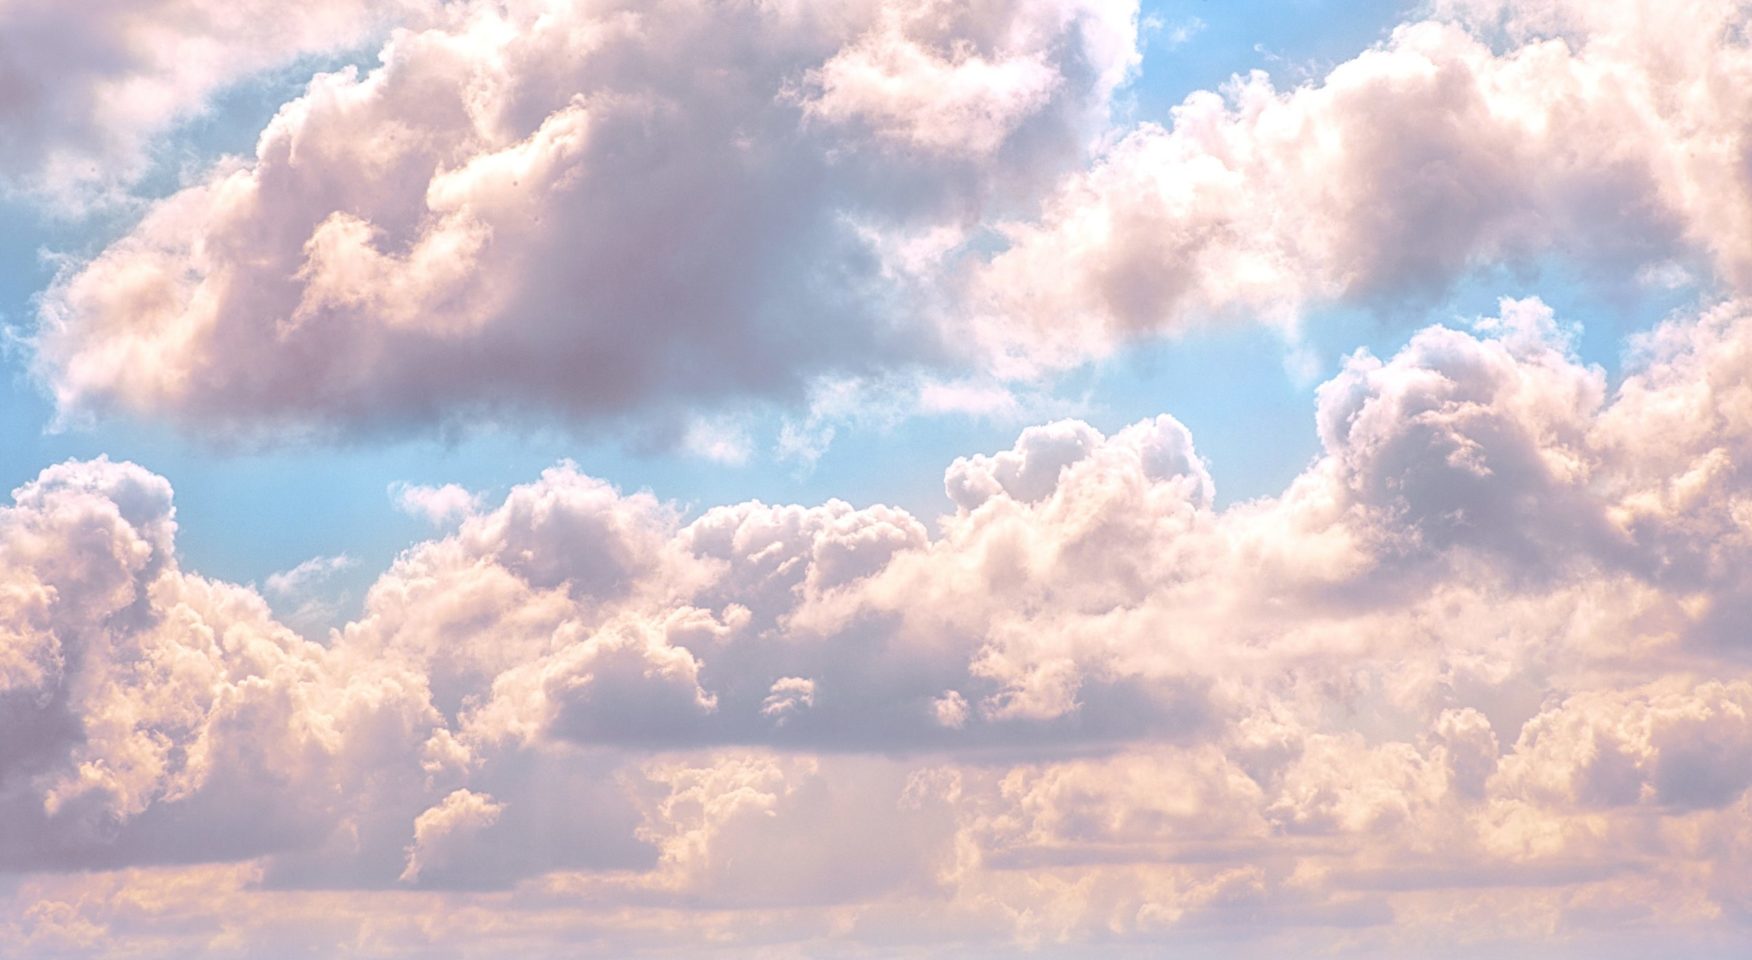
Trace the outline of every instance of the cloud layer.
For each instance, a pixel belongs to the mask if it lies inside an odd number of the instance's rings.
[[[259,595],[179,568],[169,485],[140,467],[98,460],[50,467],[0,512],[0,619],[9,629],[0,695],[8,732],[0,779],[1,865],[35,873],[9,894],[16,909],[0,936],[33,954],[133,943],[256,956],[341,937],[363,955],[475,949],[558,955],[720,939],[726,950],[906,951],[903,929],[931,944],[1182,946],[1227,955],[1316,943],[1359,956],[1445,945],[1481,956],[1537,940],[1614,951],[1664,938],[1726,955],[1752,913],[1752,686],[1747,639],[1752,312],[1736,301],[1659,326],[1619,387],[1573,357],[1569,330],[1539,301],[1510,301],[1471,330],[1428,327],[1388,359],[1359,352],[1318,393],[1319,458],[1280,495],[1219,509],[1189,431],[1165,415],[1107,435],[1072,420],[1026,429],[1008,451],[956,459],[944,476],[955,510],[930,526],[897,508],[731,504],[688,519],[649,493],[622,493],[564,463],[404,555],[371,587],[363,614],[318,645],[275,622]],[[190,946],[183,923],[237,909],[227,942]]]

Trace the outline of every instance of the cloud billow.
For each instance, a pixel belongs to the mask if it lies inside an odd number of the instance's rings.
[[[895,303],[877,233],[916,226],[962,228],[989,202],[1013,201],[1076,160],[1105,121],[1109,97],[1134,64],[1135,11],[1127,3],[1010,1],[941,17],[932,3],[855,4],[835,11],[806,6],[677,2],[659,5],[459,3],[392,37],[377,68],[320,75],[263,130],[253,158],[223,162],[194,184],[153,204],[134,230],[60,278],[45,299],[35,340],[40,371],[66,415],[124,411],[167,417],[212,436],[257,443],[415,430],[480,416],[533,416],[587,422],[670,414],[736,397],[797,397],[816,376],[877,374],[954,354],[913,306]],[[946,113],[917,110],[946,83],[957,92]]]
[[[585,902],[632,917],[682,906],[809,935],[811,911],[927,910],[927,922],[1016,943],[1185,939],[1238,922],[1299,934],[1355,923],[1377,949],[1438,933],[1486,945],[1558,927],[1582,938],[1598,927],[1575,903],[1643,903],[1650,929],[1681,928],[1697,910],[1744,911],[1752,693],[1744,635],[1727,626],[1746,602],[1744,357],[1752,326],[1739,302],[1666,322],[1617,389],[1571,353],[1570,331],[1539,301],[1509,301],[1470,331],[1432,326],[1385,360],[1360,351],[1317,394],[1322,455],[1279,495],[1219,509],[1188,430],[1165,415],[1107,435],[1072,420],[1026,429],[1011,450],[957,459],[944,476],[955,507],[935,528],[890,507],[726,505],[689,521],[648,493],[623,493],[565,463],[404,554],[373,585],[360,616],[317,645],[275,622],[258,594],[179,569],[168,484],[137,466],[96,461],[50,467],[0,514],[0,599],[15,636],[3,665],[8,738],[0,791],[9,823],[3,864],[44,878],[71,867],[173,871],[217,898],[237,883],[216,864],[246,863],[284,910],[327,888],[519,890],[558,911]],[[1463,916],[1520,897],[1513,925],[1472,928]],[[153,920],[92,914],[117,928]],[[642,942],[637,922],[614,942]]]

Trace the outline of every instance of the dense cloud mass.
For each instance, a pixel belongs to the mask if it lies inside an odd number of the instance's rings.
[[[256,593],[180,569],[169,485],[140,467],[98,460],[49,467],[0,513],[0,622],[5,622],[0,867],[23,871],[0,941],[36,956],[119,943],[181,945],[191,918],[232,915],[210,955],[293,955],[302,943],[349,942],[360,956],[452,949],[456,940],[530,956],[711,940],[733,954],[784,943],[804,953],[997,943],[1048,951],[1085,943],[1278,956],[1289,944],[1393,955],[1433,943],[1486,953],[1535,936],[1610,951],[1678,936],[1697,956],[1728,955],[1752,913],[1752,651],[1745,632],[1752,523],[1752,310],[1734,301],[1660,325],[1619,387],[1573,356],[1568,328],[1532,299],[1464,330],[1432,326],[1388,359],[1359,352],[1317,394],[1321,456],[1280,495],[1219,509],[1188,430],[1166,415],[1106,435],[1075,420],[1027,429],[1010,450],[956,459],[944,477],[955,510],[933,527],[893,507],[726,505],[689,519],[649,493],[624,493],[563,463],[489,507],[460,494],[455,532],[408,549],[371,589],[362,615],[317,644],[276,623]],[[405,891],[471,891],[435,914]],[[515,894],[518,921],[492,920]]]
[[[799,395],[814,376],[874,373],[955,353],[915,311],[892,302],[912,248],[880,240],[891,230],[959,229],[990,203],[1014,203],[1075,162],[1106,122],[1108,98],[1134,66],[1135,7],[1124,0],[1013,0],[965,7],[920,0],[844,4],[532,2],[450,4],[424,28],[397,31],[374,68],[320,75],[263,130],[254,158],[222,164],[203,180],[155,204],[136,228],[88,262],[66,272],[44,300],[36,342],[41,369],[65,413],[143,411],[248,442],[391,431],[485,413],[610,419],[636,413],[660,417],[693,403],[750,395]]]
[[[257,442],[418,430],[488,416],[675,425],[688,411],[765,397],[794,401],[822,378],[876,378],[904,371],[986,369],[1025,380],[1105,355],[1132,339],[1221,322],[1265,322],[1293,338],[1308,309],[1329,304],[1423,308],[1475,271],[1561,259],[1625,286],[1715,280],[1739,292],[1752,280],[1752,184],[1744,158],[1752,67],[1745,8],[1732,0],[1683,3],[1447,2],[1311,83],[1284,91],[1259,72],[1186,98],[1167,123],[1108,128],[1109,106],[1139,60],[1136,7],[1125,0],[1020,0],[964,5],[908,0],[848,4],[480,1],[429,11],[383,47],[380,66],[319,76],[263,130],[255,156],[228,161],[152,207],[136,228],[86,261],[71,261],[42,302],[34,342],[38,372],[67,418],[122,411],[168,418],[205,436]]]

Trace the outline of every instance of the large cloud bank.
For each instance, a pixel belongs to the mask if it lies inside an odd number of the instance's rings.
[[[49,467],[0,511],[0,712],[8,732],[0,758],[0,869],[33,872],[2,893],[15,907],[0,939],[26,955],[154,952],[271,956],[338,942],[360,957],[487,951],[539,957],[711,943],[729,953],[1018,949],[1208,949],[1214,955],[1441,950],[1493,956],[1529,941],[1610,955],[1678,942],[1697,956],[1730,955],[1752,915],[1752,651],[1745,629],[1752,599],[1752,312],[1734,302],[1659,326],[1618,388],[1570,353],[1569,330],[1539,301],[1508,301],[1474,329],[1426,328],[1390,359],[1358,352],[1318,394],[1319,458],[1279,496],[1219,509],[1189,432],[1167,415],[1106,435],[1073,420],[1026,429],[1010,450],[955,460],[944,479],[955,509],[934,527],[892,507],[731,505],[685,519],[650,493],[623,493],[562,463],[491,508],[470,504],[454,533],[410,548],[370,591],[363,614],[319,645],[276,623],[259,595],[179,568],[169,485],[142,468],[99,460]]]

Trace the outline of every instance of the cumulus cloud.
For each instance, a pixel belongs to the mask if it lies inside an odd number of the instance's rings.
[[[1283,91],[1260,71],[1186,98],[1166,124],[1144,123],[1120,137],[1088,171],[1069,178],[1044,201],[1040,217],[1004,226],[1008,246],[978,266],[970,285],[968,329],[1020,375],[1077,362],[1144,332],[1178,332],[1213,323],[1262,321],[1292,332],[1309,306],[1337,303],[1382,307],[1427,305],[1475,270],[1560,256],[1609,276],[1683,276],[1676,254],[1742,291],[1752,276],[1752,183],[1730,145],[1744,140],[1750,119],[1742,90],[1752,63],[1742,3],[1702,0],[1656,14],[1648,5],[1535,2],[1435,3],[1438,18],[1399,26],[1383,43],[1335,67],[1317,82]]]
[[[489,796],[474,793],[466,789],[458,789],[450,794],[439,804],[420,814],[414,821],[414,844],[408,848],[407,865],[399,879],[410,882],[443,869],[467,872],[466,843],[497,822],[504,807]]]
[[[1021,125],[1048,105],[1066,77],[1059,60],[1064,54],[1042,40],[1076,31],[1086,48],[1070,56],[1087,58],[1079,67],[1092,72],[1097,90],[1111,92],[1135,63],[1135,9],[1128,4],[1041,3],[1024,8],[1008,22],[987,20],[977,12],[941,2],[885,6],[874,27],[805,75],[802,102],[808,117],[830,124],[864,126],[878,141],[927,152],[987,157],[1001,147]],[[1079,24],[1078,18],[1091,14],[1091,22]]]
[[[389,493],[397,508],[406,513],[426,520],[434,525],[441,526],[472,515],[479,505],[479,497],[460,485],[452,483],[437,486],[397,483],[390,486]]]
[[[50,467],[0,515],[0,609],[5,615],[3,787],[6,868],[175,871],[185,861],[247,862],[252,875],[200,874],[219,902],[252,884],[299,911],[322,889],[472,888],[482,918],[514,887],[528,910],[615,910],[613,949],[663,942],[661,912],[685,905],[736,946],[768,938],[883,950],[900,914],[934,942],[1199,944],[1238,924],[1345,949],[1391,951],[1440,937],[1482,952],[1555,931],[1581,942],[1633,904],[1644,930],[1731,938],[1749,901],[1752,699],[1743,624],[1748,597],[1747,375],[1752,313],[1736,301],[1658,327],[1616,389],[1572,354],[1572,330],[1536,301],[1510,301],[1469,329],[1427,328],[1386,359],[1359,352],[1318,393],[1319,458],[1281,494],[1219,509],[1189,431],[1166,415],[1108,434],[1071,420],[1024,430],[1011,449],[957,459],[944,475],[954,510],[931,527],[892,507],[727,505],[690,520],[649,493],[624,493],[564,463],[404,554],[373,585],[361,616],[317,646],[276,623],[253,591],[199,578],[176,565],[169,485],[141,468],[99,461]],[[44,878],[19,889],[15,942],[77,944],[116,924],[169,922],[107,913]],[[436,948],[407,901],[372,900],[402,948]]]
[[[321,650],[274,621],[262,599],[251,590],[203,579],[178,569],[173,546],[175,527],[169,484],[136,466],[97,461],[56,466],[18,490],[0,518],[0,563],[9,596],[24,596],[26,604],[7,620],[9,667],[1,700],[8,723],[0,799],[8,825],[0,854],[11,868],[238,857],[310,837],[360,781],[339,756],[386,730],[416,726],[430,709],[375,677],[342,684],[326,673]],[[315,791],[286,796],[288,781]],[[354,761],[374,754],[367,745]]]
[[[1012,0],[965,9],[928,0],[891,0],[823,9],[793,4],[481,2],[450,5],[423,25],[395,32],[375,68],[320,75],[263,130],[254,157],[221,163],[196,183],[154,204],[135,228],[91,260],[67,269],[44,299],[35,340],[39,369],[66,417],[122,410],[168,417],[210,435],[247,441],[401,431],[488,413],[607,422],[634,415],[685,424],[692,407],[731,397],[799,396],[817,376],[854,376],[927,361],[949,350],[919,312],[890,297],[871,231],[962,230],[987,203],[1012,200],[1078,160],[1135,60],[1135,7],[1125,0]],[[959,93],[942,101],[945,76]],[[733,460],[736,446],[707,448]]]
[[[761,714],[774,719],[775,723],[784,723],[791,715],[814,705],[814,681],[807,678],[795,677],[782,677],[774,682],[768,695],[762,703]]]
[[[103,194],[131,186],[149,167],[153,136],[198,113],[212,96],[259,73],[308,57],[345,51],[402,18],[417,19],[429,5],[413,0],[371,5],[323,0],[288,9],[269,3],[174,0],[84,3],[74,7],[48,0],[12,0],[0,7],[0,123],[9,132],[0,148],[0,185],[39,196],[68,211]]]
[[[181,570],[174,551],[175,524],[169,484],[137,466],[100,460],[52,467],[14,493],[12,505],[0,510],[0,580],[6,615],[0,709],[8,734],[0,751],[0,862],[10,871],[235,860],[275,854],[266,882],[279,886],[392,883],[400,872],[424,884],[445,875],[444,851],[460,843],[463,810],[418,817],[450,793],[442,779],[460,761],[426,677],[394,662],[306,641],[273,618],[264,599],[249,588],[211,581]],[[548,865],[638,863],[641,847],[631,838],[632,806],[622,802],[619,814],[606,804],[595,821],[569,830],[547,830],[552,842],[536,857]],[[520,811],[505,824],[526,831],[545,829],[539,811]],[[604,821],[626,826],[616,834],[597,831]],[[587,799],[597,787],[583,786],[570,795]]]
[[[1121,0],[1016,0],[968,7],[906,0],[815,10],[795,6],[675,3],[652,8],[605,4],[460,3],[394,35],[376,68],[319,76],[264,129],[256,151],[155,204],[135,229],[89,260],[70,264],[43,298],[33,341],[39,374],[66,418],[123,411],[167,417],[210,436],[259,441],[413,430],[491,413],[603,425],[649,419],[702,455],[736,463],[748,445],[709,426],[735,400],[807,397],[821,386],[934,369],[953,380],[974,367],[1023,381],[1106,354],[1133,338],[1228,322],[1265,322],[1293,336],[1309,307],[1339,303],[1414,314],[1475,271],[1562,258],[1634,290],[1700,281],[1743,291],[1752,275],[1752,190],[1736,148],[1748,127],[1745,11],[1730,0],[1691,0],[1670,16],[1633,4],[1447,2],[1312,83],[1281,90],[1261,72],[1188,96],[1165,123],[1109,128],[1109,104],[1138,61],[1137,10]],[[783,444],[805,460],[827,440],[799,427]]]

